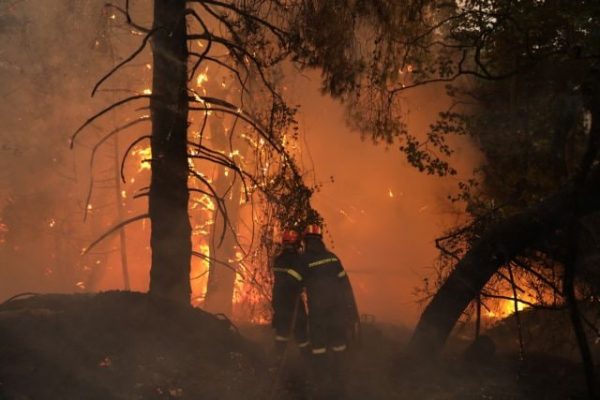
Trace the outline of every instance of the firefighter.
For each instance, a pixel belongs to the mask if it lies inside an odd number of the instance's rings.
[[[313,364],[313,378],[318,398],[334,398],[342,396],[344,391],[344,382],[342,370],[348,343],[348,332],[354,329],[358,321],[358,314],[354,298],[348,277],[339,259],[335,254],[328,250],[323,242],[321,225],[308,225],[305,231],[302,275],[307,294],[309,327]]]
[[[276,350],[280,356],[285,350],[289,341],[293,336],[301,352],[309,351],[306,308],[304,301],[301,295],[303,288],[302,283],[300,245],[299,235],[297,231],[289,229],[282,232],[282,250],[273,260],[273,266],[274,282],[272,292],[272,298],[273,316],[272,325],[275,331],[275,342]]]

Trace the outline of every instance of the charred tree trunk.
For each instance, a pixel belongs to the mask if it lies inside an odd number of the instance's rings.
[[[575,195],[574,185],[571,184],[553,196],[548,198],[529,210],[511,217],[491,228],[477,241],[460,261],[423,312],[411,340],[411,347],[424,355],[433,356],[440,351],[455,324],[471,301],[475,300],[484,286],[498,269],[512,258],[527,248],[534,248],[545,240],[554,237],[557,229],[566,227],[572,217],[573,199]],[[600,167],[596,166],[589,175],[582,190],[578,192],[576,200],[580,216],[600,210]]]
[[[151,148],[152,152],[152,174],[149,197],[149,213],[151,221],[151,236],[152,262],[150,274],[150,294],[189,304],[191,290],[189,281],[191,248],[191,228],[188,213],[188,200],[189,196],[187,184],[188,174],[187,147],[188,104],[187,89],[187,60],[188,54],[186,37],[185,2],[180,0],[154,0],[154,27],[156,31],[153,37],[153,84],[150,105],[152,124]]]

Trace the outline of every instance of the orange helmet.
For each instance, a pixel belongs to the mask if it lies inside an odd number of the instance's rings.
[[[287,229],[282,231],[282,243],[287,244],[289,244],[297,242],[299,238],[299,235],[297,231],[291,229]]]
[[[322,229],[320,225],[314,224],[309,224],[305,229],[304,234],[307,235],[315,235],[322,236]]]

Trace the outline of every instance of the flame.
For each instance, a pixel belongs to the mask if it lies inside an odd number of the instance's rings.
[[[388,189],[388,194],[390,198],[394,198],[394,194],[391,189],[392,188]]]
[[[508,316],[514,313],[515,312],[515,308],[514,301],[512,300],[503,300],[501,306],[501,313],[506,316]],[[519,301],[517,303],[517,309],[518,311],[522,311],[525,309],[529,307],[529,305]]]
[[[140,165],[138,171],[146,170],[150,170],[151,168],[151,164],[149,160],[150,160],[152,156],[151,148],[152,147],[148,146],[146,147],[137,149],[132,152],[132,154],[140,158]]]
[[[494,307],[486,312],[484,315],[491,319],[501,319],[506,318],[514,314],[515,308],[514,300],[510,299],[498,299]],[[531,306],[518,300],[517,306],[517,310],[520,312]]]
[[[237,305],[241,303],[245,300],[243,291],[244,287],[244,280],[241,274],[236,272],[236,276],[234,284],[233,305]]]
[[[196,79],[196,84],[198,87],[202,87],[204,83],[208,81],[209,80],[207,72],[208,71],[208,67],[204,72],[199,73]]]
[[[192,263],[192,269],[190,273],[192,294],[192,301],[194,306],[201,306],[206,294],[208,277],[207,272],[210,266],[209,258],[197,258],[195,257]],[[207,257],[210,257],[210,247],[207,242],[207,237],[204,235],[199,238],[196,234],[192,237],[193,243],[193,247],[198,249],[198,252]]]
[[[0,223],[0,244],[4,244],[5,242],[5,236],[9,229],[7,225],[3,223]]]
[[[147,95],[151,95],[152,94],[152,90],[149,88],[147,88],[143,90],[143,94]]]
[[[215,203],[214,202],[210,197],[206,195],[202,195],[198,200],[198,203],[202,204],[206,210],[213,211],[216,209]]]

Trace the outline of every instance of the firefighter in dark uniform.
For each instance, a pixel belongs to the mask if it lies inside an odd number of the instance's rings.
[[[274,278],[272,293],[273,318],[272,323],[275,333],[276,349],[281,356],[287,346],[288,342],[293,336],[301,352],[309,350],[309,345],[307,327],[307,317],[305,304],[301,294],[303,289],[301,272],[302,266],[301,262],[299,234],[293,230],[284,230],[282,234],[282,250],[273,260],[272,267]]]
[[[342,370],[348,343],[348,333],[353,331],[358,322],[358,312],[348,277],[338,257],[327,249],[322,239],[322,228],[318,225],[310,225],[305,229],[302,278],[307,292],[309,326],[313,363],[313,376],[318,398],[334,398],[342,396],[344,384]]]

